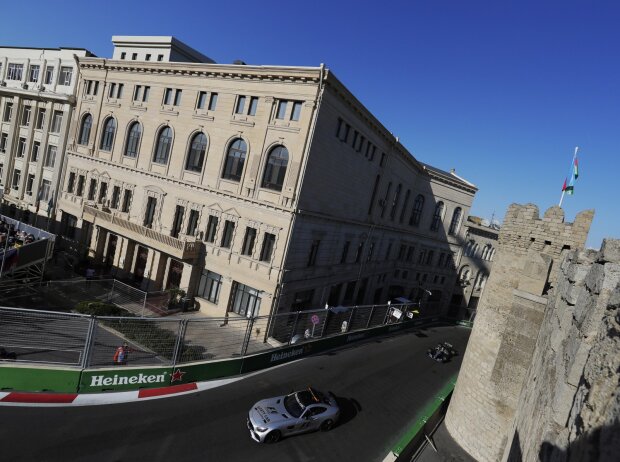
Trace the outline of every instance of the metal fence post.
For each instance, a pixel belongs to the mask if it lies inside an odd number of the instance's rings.
[[[251,336],[253,325],[255,321],[255,317],[251,317],[248,321],[246,328],[246,332],[244,338],[244,342],[242,346],[241,357],[245,356],[247,352],[248,346],[249,348],[249,342],[251,338]]]
[[[351,325],[354,313],[355,313],[355,308],[356,310],[357,306],[354,306],[351,310],[351,312],[347,326],[347,332],[351,329]]]
[[[320,337],[322,338],[324,334],[327,324],[329,317],[329,313],[330,313],[329,309],[325,309],[326,313],[325,318],[322,329],[321,328],[321,333]]]
[[[93,314],[90,319],[87,335],[85,341],[82,359],[81,364],[81,369],[86,369],[90,364],[90,358],[92,349],[92,345],[94,344],[96,328],[98,322],[96,317]]]
[[[301,311],[297,311],[296,314],[295,320],[293,325],[293,329],[291,331],[289,335],[289,339],[288,344],[289,346],[291,343],[292,338],[295,334],[295,333],[300,312]]]
[[[146,308],[148,292],[145,291],[144,294],[144,298],[142,306],[142,311],[141,316],[144,317],[144,315]]]
[[[388,307],[386,311],[386,312],[382,325],[386,325],[388,322],[389,318],[391,314],[391,303],[388,303],[387,306]]]
[[[171,360],[172,362],[172,366],[174,366],[180,361],[182,353],[182,349],[184,342],[184,338],[186,331],[187,324],[189,320],[181,320],[180,323],[178,332],[175,346]]]
[[[372,305],[369,317],[368,316],[368,321],[366,327],[366,329],[370,328],[370,326],[371,322],[375,307],[376,306]]]

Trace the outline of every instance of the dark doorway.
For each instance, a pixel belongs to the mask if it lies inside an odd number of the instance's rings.
[[[180,262],[175,260],[171,260],[170,265],[166,287],[167,289],[174,288],[180,288],[182,274],[183,272],[183,264]]]
[[[146,266],[148,255],[148,249],[139,245],[137,253],[136,261],[133,274],[134,274],[134,282],[141,282],[144,278],[144,274]]]
[[[106,255],[104,261],[104,268],[106,272],[110,271],[113,265],[118,239],[118,235],[110,234],[108,239],[108,243]]]

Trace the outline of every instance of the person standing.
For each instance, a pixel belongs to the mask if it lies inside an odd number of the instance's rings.
[[[116,350],[113,358],[115,366],[116,365],[126,365],[128,360],[129,348],[129,347],[126,341],[122,346],[119,346]]]

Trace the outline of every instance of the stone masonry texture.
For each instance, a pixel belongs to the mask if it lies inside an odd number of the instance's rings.
[[[481,461],[500,461],[508,441],[522,386],[531,364],[540,327],[545,315],[548,294],[553,292],[558,284],[558,269],[562,256],[572,250],[583,249],[594,212],[590,210],[579,213],[573,223],[564,223],[564,211],[559,207],[550,207],[540,219],[538,207],[532,204],[522,205],[512,204],[508,209],[499,235],[498,250],[494,267],[479,305],[477,315],[453,397],[446,418],[447,429],[454,438],[471,456]]]

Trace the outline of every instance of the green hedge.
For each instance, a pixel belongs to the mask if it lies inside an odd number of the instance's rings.
[[[96,316],[112,316],[133,317],[133,314],[115,305],[97,301],[81,301],[75,305],[74,311],[78,312],[78,313]]]

